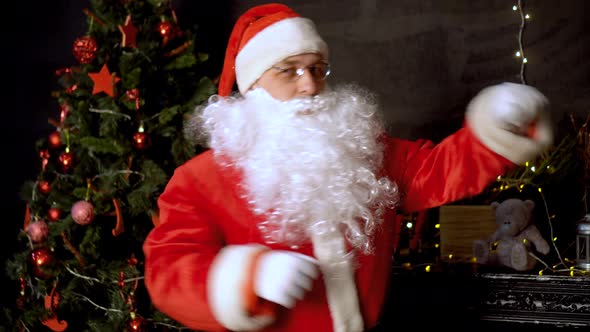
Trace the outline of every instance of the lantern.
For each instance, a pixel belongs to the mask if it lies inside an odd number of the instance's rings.
[[[580,220],[577,225],[576,246],[576,266],[581,269],[586,270],[590,270],[590,214],[586,214],[585,217]]]

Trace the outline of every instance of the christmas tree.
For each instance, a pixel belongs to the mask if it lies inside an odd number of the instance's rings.
[[[14,307],[4,308],[4,318],[14,331],[99,331],[179,330],[184,328],[152,307],[143,284],[143,256],[141,247],[147,234],[158,222],[157,199],[175,168],[199,152],[200,148],[183,137],[184,117],[216,91],[207,74],[207,54],[199,53],[197,33],[179,25],[173,6],[167,1],[146,0],[124,1],[94,0],[82,14],[87,16],[88,32],[72,42],[72,53],[78,62],[70,67],[57,69],[56,74],[60,88],[52,93],[57,106],[55,119],[50,120],[56,131],[37,141],[36,147],[40,158],[39,176],[23,185],[22,194],[28,205],[15,254],[6,264],[7,274],[17,285]]]

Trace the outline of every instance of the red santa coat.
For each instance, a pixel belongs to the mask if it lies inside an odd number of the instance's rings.
[[[145,282],[154,305],[172,318],[193,329],[208,331],[223,331],[227,330],[215,319],[211,305],[211,296],[208,292],[209,274],[213,262],[221,250],[228,245],[264,244],[272,249],[294,250],[280,245],[267,245],[262,241],[256,226],[261,219],[250,210],[238,191],[239,177],[237,171],[218,164],[211,150],[194,158],[178,168],[159,199],[160,225],[153,229],[145,241],[144,250],[146,257]],[[497,177],[516,165],[482,145],[469,128],[464,127],[436,145],[426,140],[412,141],[386,138],[382,173],[398,184],[401,195],[401,204],[398,208],[408,212],[424,210],[480,193]],[[360,308],[366,330],[373,327],[378,321],[388,288],[393,251],[393,219],[395,211],[389,211],[385,216],[382,228],[375,238],[375,255],[358,254],[355,278]],[[319,277],[312,290],[292,309],[279,312],[277,320],[262,331],[328,332],[333,330],[331,317],[326,298],[325,284]],[[313,257],[313,248],[308,244],[297,251]],[[227,289],[229,296],[240,297],[240,289]],[[237,261],[237,265],[231,273],[243,274]]]

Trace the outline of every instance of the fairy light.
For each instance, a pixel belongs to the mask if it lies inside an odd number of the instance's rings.
[[[522,84],[526,84],[525,69],[525,65],[529,62],[525,55],[524,48],[523,36],[526,25],[526,21],[530,19],[531,15],[527,13],[525,15],[524,11],[523,0],[518,0],[517,4],[512,7],[512,11],[518,11],[520,16],[520,21],[518,37],[518,43],[519,49],[515,53],[517,58],[521,59],[519,77],[520,75],[520,80]]]

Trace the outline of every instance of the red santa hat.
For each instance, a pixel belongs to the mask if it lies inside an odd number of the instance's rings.
[[[272,3],[254,7],[245,12],[237,21],[231,33],[226,52],[224,64],[217,93],[221,96],[229,96],[236,81],[240,92],[244,94],[261,75],[272,66],[288,57],[305,53],[320,53],[324,58],[328,58],[328,47],[317,31],[315,25],[311,20],[301,17],[290,8],[282,4]]]

